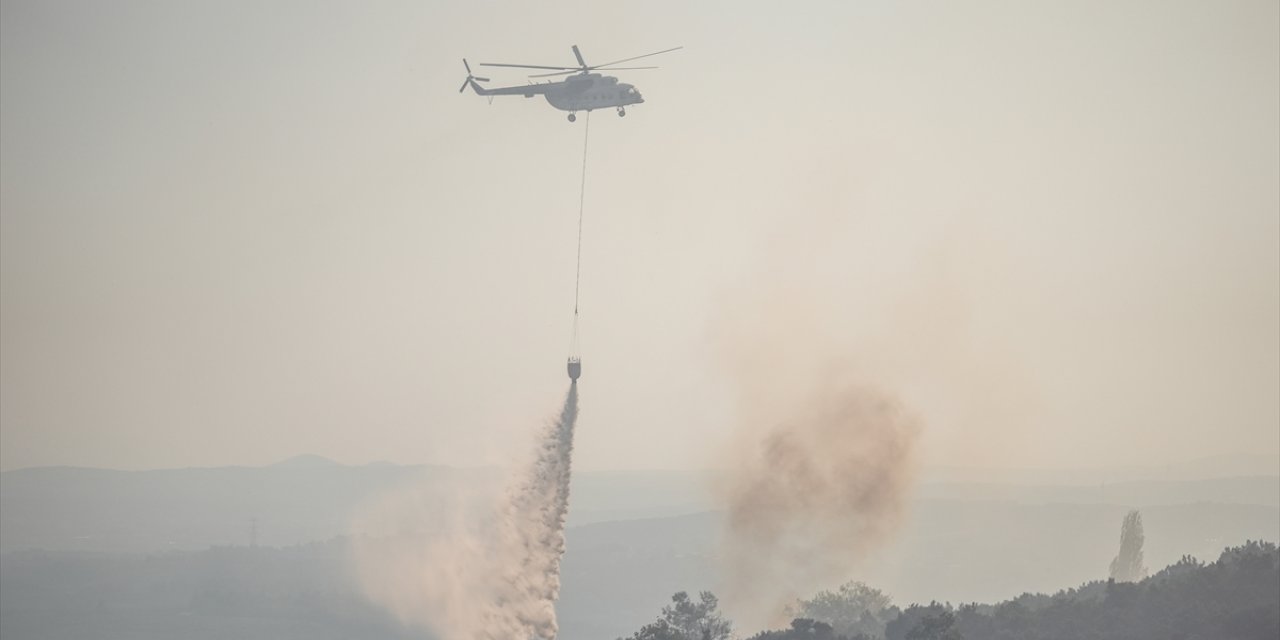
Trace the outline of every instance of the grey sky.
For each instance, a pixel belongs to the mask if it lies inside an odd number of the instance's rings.
[[[593,119],[583,259],[582,412],[575,463],[584,469],[702,467],[733,428],[736,388],[725,336],[778,358],[780,376],[835,358],[900,394],[923,415],[928,463],[1058,467],[1166,461],[1227,452],[1280,452],[1280,12],[1275,2],[1059,2],[603,3],[3,2],[0,7],[0,468],[61,464],[124,468],[265,463],[306,451],[354,464],[379,459],[471,465],[506,462],[560,402],[569,329],[582,127],[541,101],[457,95],[462,60],[569,64],[574,43],[594,62],[685,44],[686,49],[654,60],[664,69],[618,73],[646,95],[624,120],[600,111]],[[495,84],[524,78],[494,71]]]

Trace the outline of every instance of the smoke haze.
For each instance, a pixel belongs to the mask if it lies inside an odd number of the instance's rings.
[[[901,522],[914,471],[914,447],[919,425],[894,397],[868,386],[851,386],[818,390],[787,419],[766,430],[760,445],[734,468],[726,495],[728,501],[727,576],[730,600],[747,610],[778,617],[790,600],[850,574],[865,553],[894,532]],[[773,619],[754,622],[772,623]]]
[[[869,379],[898,394],[929,426],[919,441],[925,463],[998,469],[1142,464],[1280,450],[1280,4],[1267,2],[1010,3],[981,0],[940,6],[882,1],[791,6],[751,2],[730,20],[716,3],[574,3],[563,12],[506,2],[478,34],[456,27],[474,19],[470,3],[387,3],[372,11],[359,2],[317,12],[311,4],[288,0],[247,18],[239,3],[0,2],[0,470],[56,464],[138,470],[182,466],[265,465],[306,450],[349,465],[392,457],[402,463],[496,466],[518,454],[507,431],[563,392],[558,379],[539,378],[545,364],[562,359],[572,293],[582,132],[541,100],[493,100],[457,94],[462,59],[571,63],[578,43],[589,61],[687,45],[668,67],[619,77],[636,84],[650,101],[626,118],[594,118],[583,292],[590,298],[592,413],[611,428],[578,434],[578,468],[692,469],[736,426],[727,404],[715,402],[723,378],[700,354],[717,292],[749,267],[757,244],[816,212],[836,213],[851,230],[821,247],[826,269],[903,292],[913,266],[947,226],[966,227],[968,238],[947,259],[962,285],[969,341],[944,344],[958,355],[981,351],[981,364],[1004,378],[968,372],[975,358],[934,369],[952,382],[926,394],[877,370]],[[867,339],[861,318],[883,310],[862,287],[846,285],[832,305],[846,332]],[[938,389],[984,403],[970,421],[940,420]],[[1016,429],[989,431],[991,410],[1031,413]],[[761,77],[818,91],[798,101],[794,93],[758,90]],[[925,325],[953,318],[930,312],[907,317]],[[1030,407],[1006,407],[1036,391]]]
[[[578,412],[577,385],[571,384],[558,419],[548,425],[538,440],[538,451],[530,467],[515,478],[505,494],[492,502],[488,512],[471,508],[462,497],[443,517],[427,507],[421,491],[409,491],[377,503],[357,522],[356,529],[376,533],[361,538],[355,549],[357,570],[367,596],[396,615],[404,623],[433,630],[446,640],[554,639],[558,630],[555,608],[560,589],[559,567],[564,551],[564,524],[567,513],[574,428]]]
[[[1037,390],[1024,374],[1023,355],[989,336],[991,328],[974,321],[989,303],[979,293],[982,284],[1009,272],[1008,256],[987,241],[977,220],[941,225],[929,239],[903,245],[895,257],[880,246],[905,242],[879,221],[880,205],[851,203],[847,209],[801,208],[759,248],[753,272],[724,298],[713,328],[737,418],[727,445],[727,478],[718,489],[728,516],[724,573],[726,604],[737,618],[752,624],[775,624],[794,598],[856,578],[860,563],[890,538],[904,521],[918,466],[942,448],[978,464],[990,463],[1020,439],[1038,411]]]

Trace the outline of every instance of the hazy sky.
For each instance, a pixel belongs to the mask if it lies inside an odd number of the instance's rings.
[[[734,428],[743,350],[790,382],[828,367],[853,368],[921,413],[925,462],[1003,467],[1145,464],[1232,452],[1280,453],[1280,9],[1276,2],[634,2],[630,3],[84,2],[2,0],[0,25],[0,468],[61,464],[130,468],[267,463],[305,451],[340,460],[499,464],[521,449],[561,401],[570,322],[582,129],[540,99],[459,96],[462,60],[568,65],[576,43],[591,63],[682,45],[654,71],[618,72],[647,98],[624,118],[598,111],[593,119],[583,252],[582,411],[575,465],[584,469],[705,467]],[[525,82],[518,70],[493,70],[494,84]]]

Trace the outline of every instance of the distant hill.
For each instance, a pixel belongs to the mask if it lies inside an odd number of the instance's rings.
[[[283,460],[270,466],[273,468],[289,468],[300,469],[313,468],[334,467],[343,466],[337,462],[319,455],[309,454],[303,454]]]
[[[0,473],[0,552],[28,549],[137,552],[206,548],[212,545],[247,544],[255,531],[259,543],[276,546],[326,540],[352,532],[352,519],[359,509],[384,495],[409,487],[425,487],[427,495],[444,502],[451,494],[488,487],[496,492],[505,480],[503,470],[491,468],[457,468],[425,465],[403,466],[385,462],[349,467],[320,456],[304,455],[264,467],[231,467],[125,471],[64,467],[30,468]],[[587,472],[574,476],[570,524],[607,520],[658,517],[711,509],[704,475],[693,472]]]
[[[1054,503],[1111,504],[1142,506],[1212,502],[1280,506],[1280,476],[1234,476],[1198,480],[1103,482],[1082,485],[955,482],[924,483],[916,489],[916,498],[939,500],[998,500],[1033,504]]]
[[[0,473],[0,552],[30,549],[129,552],[147,552],[249,543],[252,534],[260,544],[277,546],[325,540],[352,533],[352,518],[361,508],[382,496],[408,487],[426,488],[427,500],[446,501],[452,493],[480,488],[499,489],[505,477],[501,469],[465,469],[437,466],[404,466],[384,463],[348,467],[319,456],[304,455],[265,467],[235,467],[124,471],[60,467],[25,469]],[[1004,502],[1020,504],[1088,504],[1141,507],[1202,502],[1280,506],[1280,477],[1252,476],[1180,481],[1147,481],[1077,484],[1027,484],[987,482],[926,482],[916,489],[916,499],[925,502]],[[610,521],[656,518],[709,511],[717,507],[709,489],[711,474],[688,471],[581,472],[574,476],[569,520],[570,526]]]
[[[1243,453],[1210,456],[1162,464],[1136,464],[1131,466],[1115,467],[1040,469],[1004,469],[949,467],[935,467],[926,469],[923,478],[924,482],[947,483],[986,483],[1032,485],[1088,485],[1143,482],[1195,481],[1246,476],[1280,477],[1280,455],[1273,453]]]
[[[231,637],[240,640],[424,640],[423,631],[404,628],[392,616],[366,601],[349,575],[347,542],[339,540],[284,548],[221,547],[197,552],[172,552],[150,555],[125,555],[78,552],[23,552],[0,555],[0,637],[31,640],[218,640]]]
[[[497,475],[490,471],[421,466],[348,467],[309,456],[266,467],[193,468],[149,471],[118,471],[76,468],[37,468],[0,473],[0,552],[27,549],[144,552],[180,549],[202,549],[214,545],[248,544],[255,530],[259,543],[276,546],[326,540],[350,532],[353,513],[375,496],[405,486],[430,485],[443,494],[458,486],[497,481]]]

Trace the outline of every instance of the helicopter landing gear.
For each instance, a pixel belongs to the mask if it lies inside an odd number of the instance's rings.
[[[617,112],[619,117],[624,117],[626,116],[626,112],[625,107],[618,107]]]
[[[567,117],[568,121],[571,122],[575,122],[577,118],[575,113],[570,113]]]

